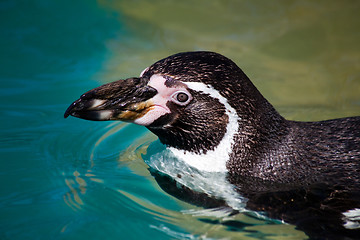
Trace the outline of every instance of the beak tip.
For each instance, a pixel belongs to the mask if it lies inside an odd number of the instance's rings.
[[[86,101],[84,102],[80,97],[80,99],[72,103],[67,109],[64,114],[64,118],[71,116],[83,119],[95,121],[100,121],[111,120],[114,111],[112,110],[96,109],[97,106],[100,105],[99,102],[100,100],[94,100]],[[101,100],[101,103],[105,101]]]
[[[71,116],[74,111],[73,110],[75,106],[77,101],[73,103],[67,108],[67,109],[64,114],[64,118],[67,118],[70,114]]]

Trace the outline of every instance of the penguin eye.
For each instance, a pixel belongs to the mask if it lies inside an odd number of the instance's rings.
[[[190,94],[186,93],[188,92],[179,91],[179,92],[174,93],[172,96],[173,101],[178,104],[183,106],[190,102],[191,98]]]
[[[176,97],[178,101],[184,103],[182,102],[186,102],[189,98],[188,95],[182,92],[178,93]]]

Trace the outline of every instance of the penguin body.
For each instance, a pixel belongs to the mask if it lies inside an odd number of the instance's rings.
[[[67,109],[65,116],[71,115],[91,120],[119,120],[128,121],[145,126],[151,131],[181,160],[202,171],[213,172],[226,172],[228,181],[234,185],[239,193],[248,198],[247,207],[256,211],[264,211],[271,217],[295,224],[314,239],[330,239],[336,233],[337,239],[349,237],[356,239],[360,237],[360,117],[353,117],[315,122],[301,122],[285,120],[260,93],[241,69],[229,59],[219,54],[211,52],[187,52],[173,55],[155,63],[143,71],[139,78],[132,78],[103,85],[84,94]]]

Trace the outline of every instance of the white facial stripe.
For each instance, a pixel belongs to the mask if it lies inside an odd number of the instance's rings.
[[[344,220],[345,221],[344,226],[345,228],[350,229],[356,229],[360,228],[360,208],[354,208],[356,209],[349,210],[343,213],[344,217],[343,221]]]
[[[229,121],[226,128],[226,132],[223,138],[215,149],[204,154],[197,154],[190,152],[173,148],[170,148],[174,155],[178,158],[180,158],[188,164],[200,170],[212,172],[227,172],[226,164],[232,151],[232,146],[234,142],[234,137],[238,130],[238,124],[239,118],[234,108],[230,106],[226,99],[216,90],[212,87],[203,83],[197,82],[183,82],[191,89],[195,91],[202,92],[208,94],[212,97],[217,99],[225,106],[226,112],[228,116]]]
[[[150,68],[148,67],[146,68],[141,72],[140,77],[141,78],[145,72]]]

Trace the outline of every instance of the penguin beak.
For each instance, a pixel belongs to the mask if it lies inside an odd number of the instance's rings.
[[[119,120],[132,122],[146,114],[153,106],[151,98],[157,94],[157,90],[149,86],[147,86],[148,80],[141,78],[130,78],[125,80],[121,80],[103,85],[85,93],[77,100],[71,104],[65,112],[64,116],[66,119],[69,115],[88,120],[100,121],[113,120]]]

